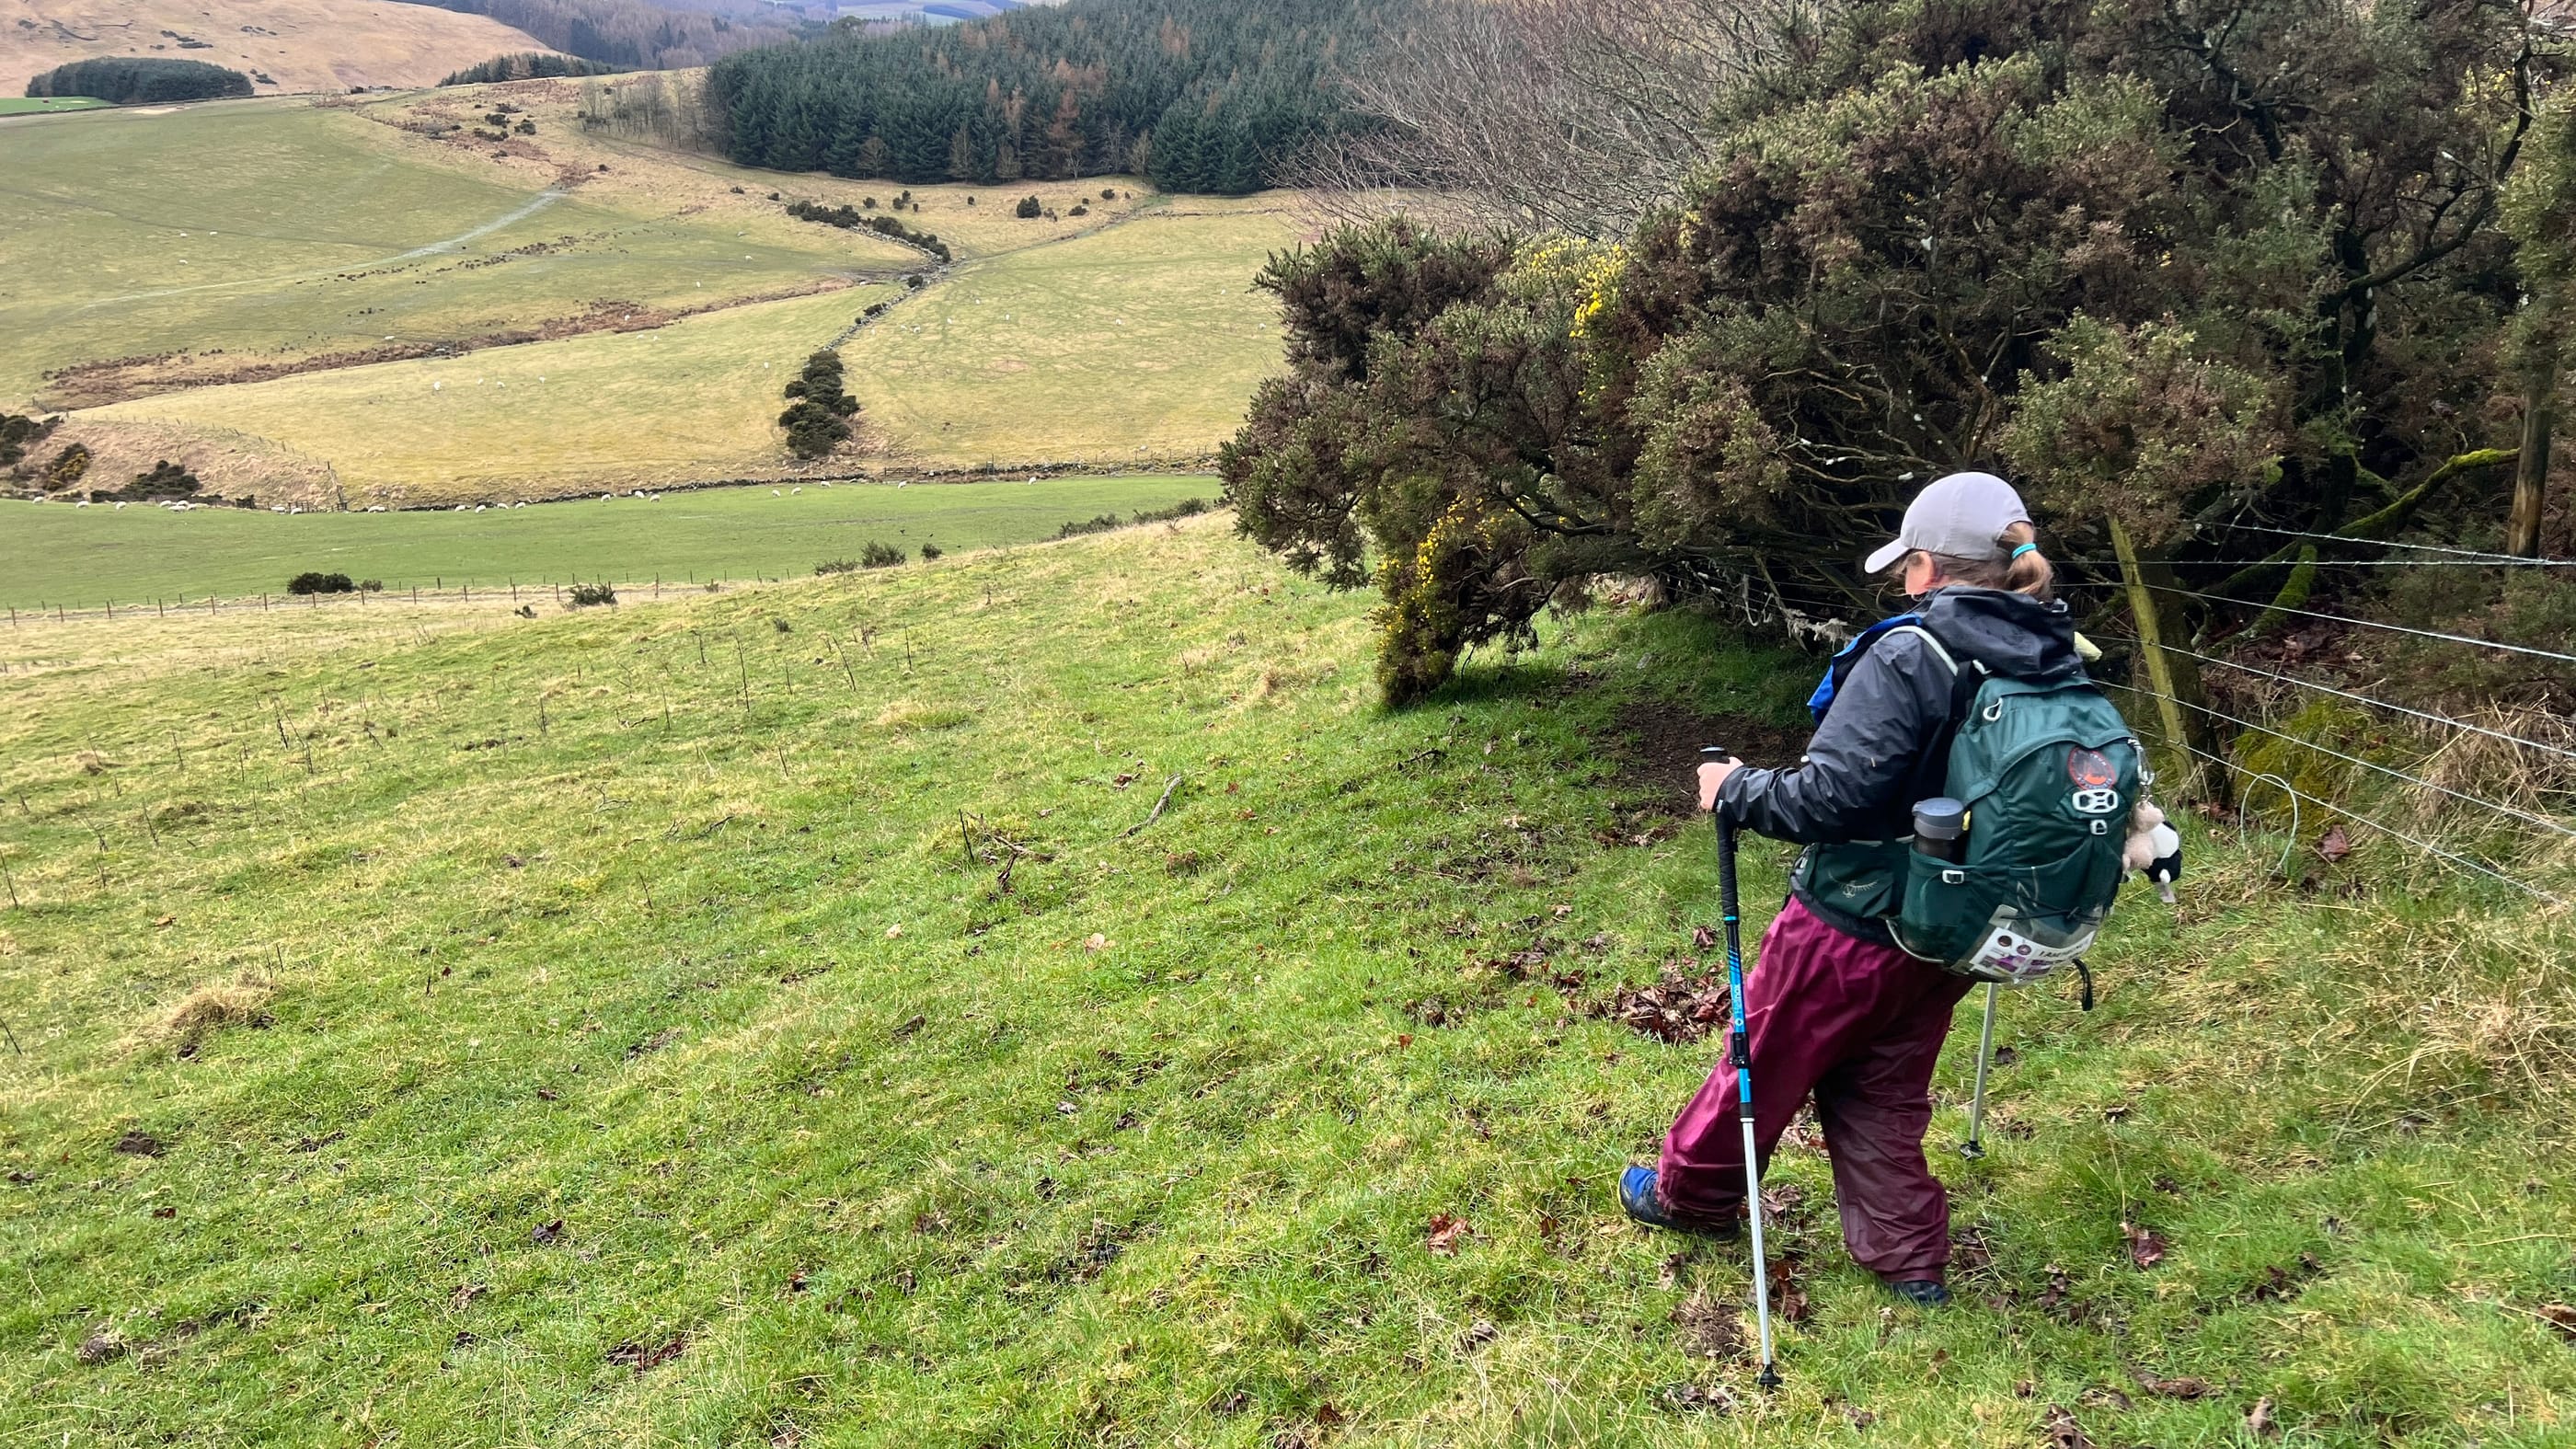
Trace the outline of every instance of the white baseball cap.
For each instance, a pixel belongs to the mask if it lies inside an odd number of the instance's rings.
[[[2001,478],[1985,472],[1960,472],[1947,475],[1926,486],[1908,505],[1898,537],[1870,554],[1865,563],[1865,572],[1876,574],[1916,550],[1974,559],[1993,556],[2006,530],[2015,524],[2033,522],[2017,492]]]

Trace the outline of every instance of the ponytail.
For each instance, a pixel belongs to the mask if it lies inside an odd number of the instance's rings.
[[[2001,587],[2044,600],[2052,597],[2053,565],[2036,547],[2034,526],[2025,522],[2010,525],[1999,542],[2008,550]]]
[[[1931,554],[1942,576],[1970,586],[2021,593],[2045,601],[2053,597],[2054,565],[2037,549],[2035,530],[2027,521],[2009,525],[1997,542],[1995,552],[1981,559],[1940,553]]]

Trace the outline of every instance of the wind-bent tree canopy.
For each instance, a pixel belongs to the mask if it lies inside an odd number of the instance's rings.
[[[2498,200],[2526,140],[2550,62],[2526,13],[2496,0],[2428,0],[2363,8],[2333,1],[1874,0],[1792,17],[1760,63],[1713,95],[1701,167],[1617,245],[1554,236],[1441,238],[1399,221],[1339,232],[1267,269],[1291,328],[1290,370],[1262,387],[1222,466],[1244,530],[1301,567],[1354,586],[1372,544],[1385,605],[1384,685],[1400,701],[1439,684],[1464,646],[1525,635],[1538,609],[1602,572],[1654,575],[1677,589],[1748,588],[1808,609],[1856,596],[1855,560],[1924,480],[1959,467],[1997,467],[2087,547],[2113,519],[2150,551],[2181,547],[2196,520],[2245,517],[2317,532],[2391,529],[2442,491],[2415,486],[2456,456],[2510,442],[2520,388],[2501,374],[2501,339],[2522,293]],[[2454,495],[2508,454],[2483,453],[2444,474]]]

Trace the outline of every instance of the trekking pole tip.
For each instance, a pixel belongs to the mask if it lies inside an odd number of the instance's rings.
[[[1774,1364],[1766,1361],[1757,1377],[1756,1381],[1759,1387],[1766,1391],[1776,1390],[1782,1382]]]
[[[1963,1158],[1974,1160],[1982,1159],[1985,1154],[1980,1142],[1974,1138],[1960,1144],[1958,1149]]]

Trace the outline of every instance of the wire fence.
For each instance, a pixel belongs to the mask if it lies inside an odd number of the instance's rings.
[[[142,619],[309,610],[449,604],[506,604],[516,607],[572,603],[574,590],[605,588],[619,599],[657,599],[707,593],[757,582],[773,582],[782,576],[746,574],[733,578],[612,580],[598,579],[499,584],[414,585],[295,594],[289,593],[112,600],[89,606],[54,603],[26,607],[0,606],[9,627],[80,620],[125,621]]]
[[[2060,591],[2075,597],[2091,619],[2134,613],[2142,596],[2156,604],[2158,643],[2112,628],[2088,629],[2088,637],[2115,654],[2096,676],[2132,702],[2131,719],[2173,761],[2208,769],[2236,802],[2239,822],[2251,821],[2247,803],[2277,791],[2292,813],[2291,832],[2320,811],[2327,822],[2376,833],[2424,858],[2550,905],[2564,905],[2575,891],[2536,879],[2550,868],[2532,847],[2576,840],[2576,814],[2552,810],[2576,793],[2576,720],[2562,739],[2542,738],[2563,714],[2463,718],[2432,698],[2408,698],[2398,670],[2363,679],[2329,677],[2342,661],[2229,657],[2227,643],[2177,632],[2171,620],[2176,599],[2200,605],[2220,640],[2258,637],[2259,625],[2310,624],[2441,646],[2443,655],[2576,666],[2576,656],[2546,640],[2488,638],[2330,609],[2309,597],[2278,603],[2131,573],[2119,560],[2057,558]],[[2457,570],[2576,569],[2576,559],[2508,555],[2455,546],[2345,537],[2250,523],[2205,526],[2198,541],[2233,556],[2170,560],[2172,569],[2201,570],[2297,569],[2438,570],[2463,581]],[[1747,575],[1737,604],[1750,618],[1766,600],[1790,633],[1838,640],[1853,632],[1853,600],[1812,583]],[[2282,693],[2349,706],[2366,718],[2409,729],[2414,750],[2389,751],[2334,734],[2331,723],[2304,728],[2292,722],[2299,710],[2273,713]],[[2499,771],[2463,777],[2427,766],[2462,737],[2501,746]],[[2262,555],[2263,544],[2228,549],[2230,533],[2289,538],[2293,545]],[[2167,692],[2157,681],[2169,671],[2194,682]],[[2380,556],[2338,559],[2317,556],[2331,547]],[[2494,789],[2498,772],[2518,777],[2523,788]],[[2150,651],[2161,652],[2167,671],[2148,668]],[[2303,842],[2293,838],[2284,853],[2284,865]],[[2217,699],[2203,693],[2204,668]]]

